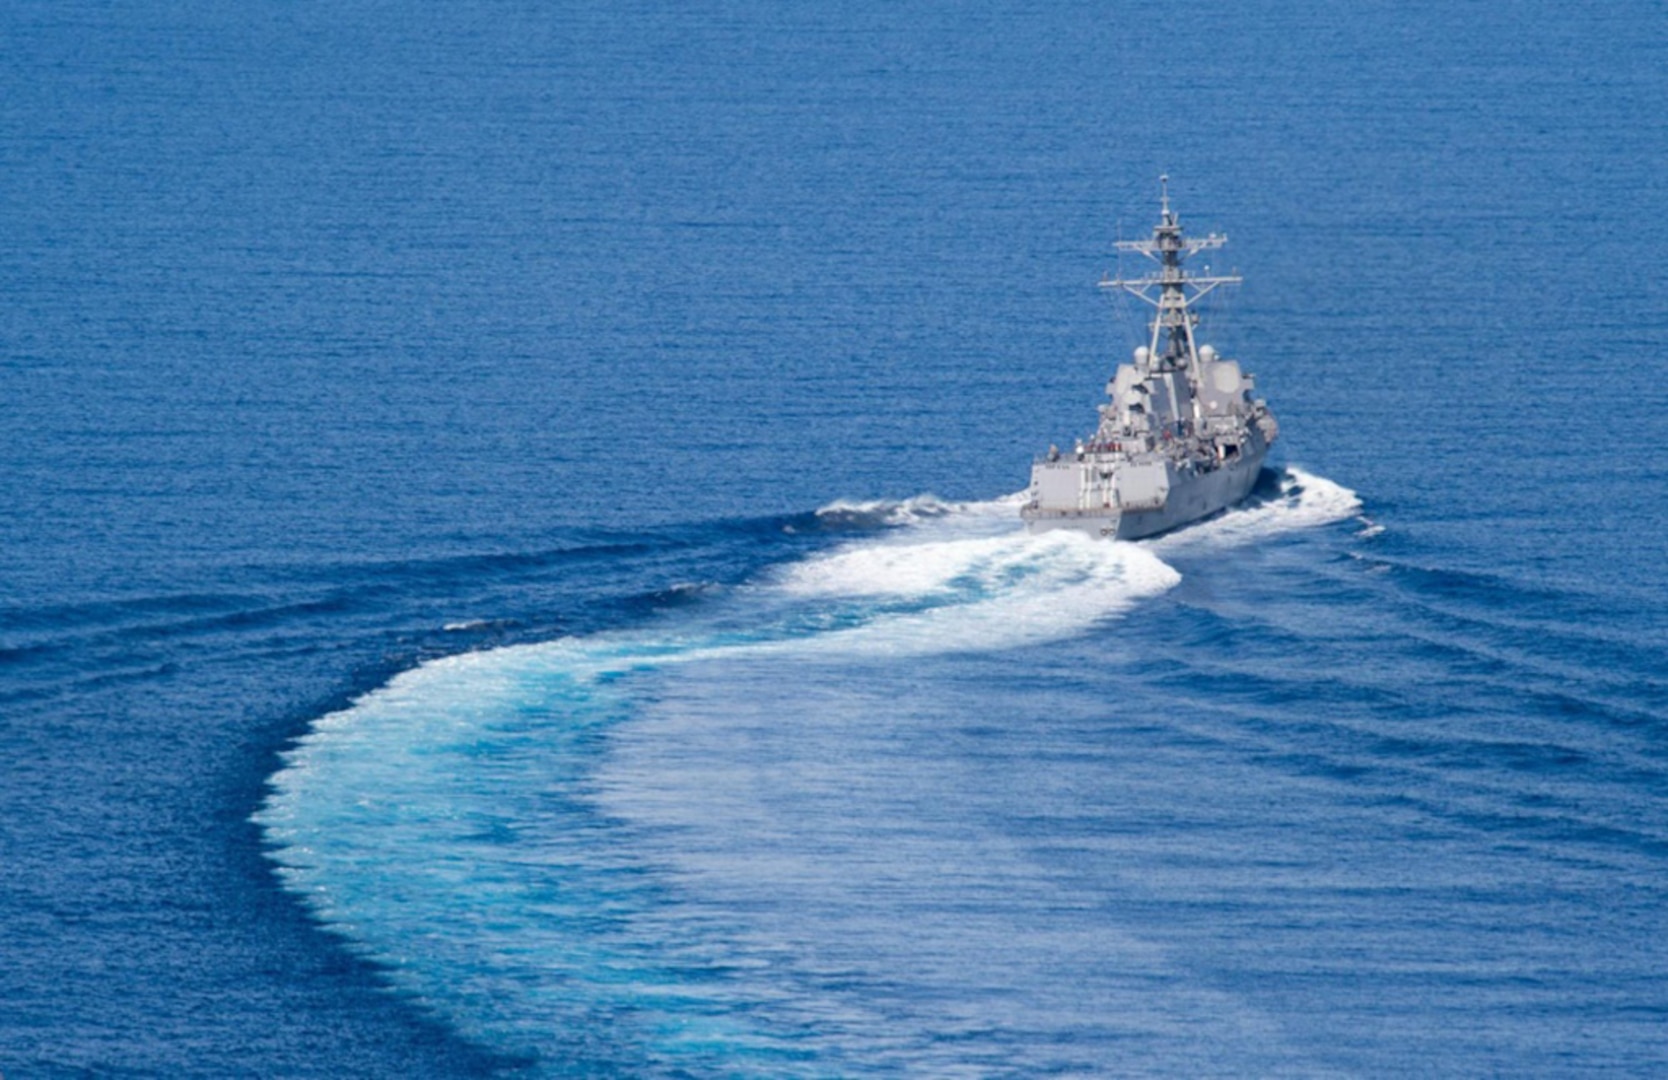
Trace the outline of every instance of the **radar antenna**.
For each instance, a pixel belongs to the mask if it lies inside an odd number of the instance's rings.
[[[1159,271],[1139,277],[1118,277],[1101,280],[1100,287],[1122,289],[1157,309],[1150,326],[1149,354],[1167,368],[1183,367],[1197,374],[1197,350],[1193,331],[1200,318],[1190,306],[1219,286],[1243,282],[1238,275],[1189,275],[1181,265],[1186,258],[1201,251],[1223,247],[1228,237],[1213,232],[1202,238],[1185,238],[1178,216],[1171,210],[1168,197],[1168,175],[1161,175],[1161,216],[1150,240],[1116,241],[1116,250],[1140,253],[1160,263]]]

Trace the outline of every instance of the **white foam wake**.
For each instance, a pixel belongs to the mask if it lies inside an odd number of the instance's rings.
[[[1227,547],[1244,545],[1282,534],[1326,525],[1349,519],[1360,513],[1362,505],[1357,492],[1296,466],[1287,466],[1281,479],[1278,494],[1264,499],[1253,499],[1215,518],[1144,543],[1151,550],[1160,553],[1204,547]]]
[[[782,596],[801,603],[869,602],[879,616],[793,644],[797,648],[908,654],[995,649],[1064,638],[1176,585],[1180,576],[1155,555],[1134,545],[1102,542],[1072,531],[1026,535],[1016,517],[1004,517],[994,535],[966,517],[851,544],[786,568],[772,585]]]
[[[831,521],[848,520],[884,526],[903,526],[923,524],[952,516],[968,519],[1012,516],[1027,493],[1020,491],[994,500],[967,502],[948,501],[927,492],[902,500],[862,500],[840,499],[818,508],[815,515],[820,519]]]
[[[825,521],[843,521],[864,522],[886,526],[900,526],[941,517],[959,510],[965,505],[944,500],[930,493],[915,496],[905,500],[862,500],[840,499],[818,508],[815,516]]]
[[[787,681],[828,677],[823,660],[894,658],[1034,645],[1073,636],[1175,586],[1181,578],[1160,556],[1183,545],[1233,545],[1350,516],[1360,505],[1352,492],[1300,470],[1291,470],[1279,495],[1167,539],[1143,544],[1108,542],[1065,530],[1029,536],[1017,516],[1022,495],[962,505],[922,499],[825,507],[887,525],[642,628],[462,654],[426,663],[315,723],[271,781],[272,793],[253,819],[263,827],[284,884],[359,948],[384,962],[387,978],[437,1008],[470,1037],[557,1060],[585,1049],[560,1040],[563,1032],[605,1033],[597,1045],[634,1047],[637,1059],[595,1070],[644,1075],[736,1071],[737,1054],[763,1053],[759,1075],[822,1074],[811,1063],[798,1070],[796,1027],[773,1027],[705,966],[698,948],[667,945],[655,896],[637,891],[642,869],[593,805],[592,783],[612,732],[638,713],[637,693],[676,694],[676,671],[691,664],[762,656],[768,664],[703,669],[721,676]]]
[[[785,595],[807,601],[866,598],[891,607],[884,617],[800,643],[800,647],[903,654],[1001,648],[1065,638],[1175,586],[1181,578],[1161,556],[1204,549],[1235,547],[1348,519],[1361,511],[1360,498],[1346,487],[1297,467],[1287,467],[1277,494],[1233,508],[1216,518],[1140,544],[1103,542],[1069,530],[1027,535],[1017,514],[1025,492],[981,502],[947,504],[929,495],[899,502],[837,503],[828,508],[858,509],[904,527],[880,537],[868,537],[786,568],[772,584]]]

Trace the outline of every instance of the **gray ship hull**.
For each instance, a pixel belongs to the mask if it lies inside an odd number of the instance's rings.
[[[1198,522],[1246,499],[1255,485],[1268,449],[1266,445],[1257,445],[1235,461],[1205,472],[1196,472],[1165,463],[1169,476],[1168,494],[1162,505],[1140,508],[1115,505],[1080,509],[1027,508],[1023,513],[1029,530],[1034,533],[1067,528],[1102,538],[1134,540],[1155,536]]]

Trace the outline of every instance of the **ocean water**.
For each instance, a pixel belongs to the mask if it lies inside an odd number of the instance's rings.
[[[1649,2],[1126,7],[690,4],[51,4],[18,0],[0,22],[0,1074],[31,1076],[1650,1076],[1668,1069],[1668,573],[1664,573],[1668,212],[1668,24]],[[1232,237],[1218,261],[1247,280],[1207,309],[1206,337],[1257,375],[1283,436],[1251,502],[1212,522],[1140,545],[1024,534],[1014,500],[1037,450],[1087,431],[1106,375],[1140,338],[1142,314],[1096,291],[1116,241],[1149,228],[1163,171],[1186,225]]]

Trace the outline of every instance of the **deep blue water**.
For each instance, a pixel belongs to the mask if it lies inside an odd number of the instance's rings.
[[[845,4],[117,4],[16,2],[0,12],[0,1071],[9,1076],[1662,1075],[1668,1061],[1668,574],[1664,574],[1668,323],[1668,22],[1656,3],[1110,6]],[[1037,449],[1088,430],[1104,377],[1135,342],[1141,316],[1095,292],[1113,243],[1149,226],[1161,171],[1187,224],[1226,232],[1245,286],[1210,310],[1206,336],[1253,371],[1283,426],[1276,462],[1250,508],[1154,544],[1096,545],[1020,534],[1011,502]]]

